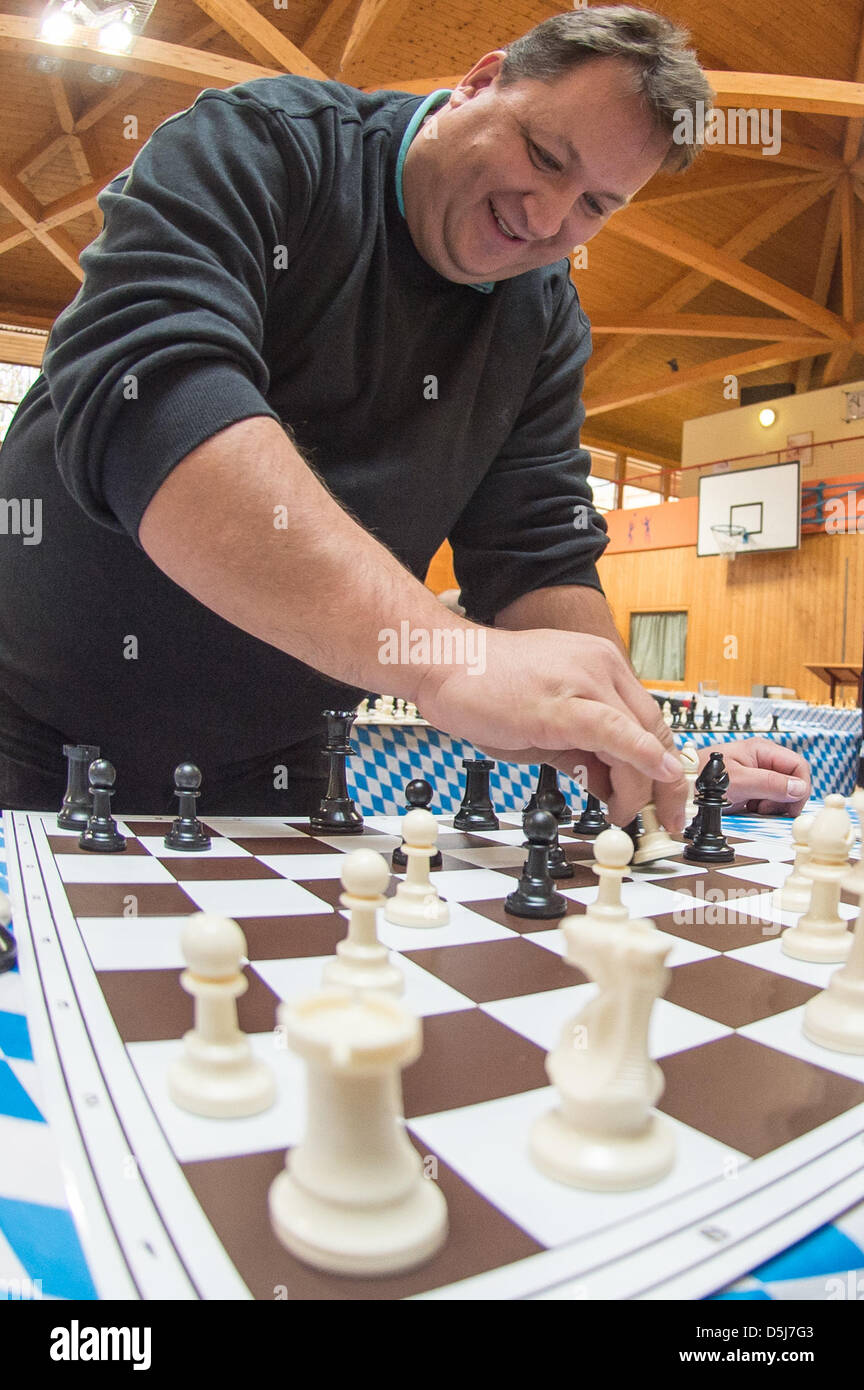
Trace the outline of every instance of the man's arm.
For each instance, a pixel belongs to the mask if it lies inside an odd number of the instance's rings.
[[[526,594],[500,611],[495,618],[496,627],[512,630],[540,627],[587,633],[613,641],[626,656],[626,651],[616,627],[606,597],[599,591],[588,586],[568,585],[540,589]]]
[[[321,484],[276,421],[250,417],[220,432],[186,456],[165,479],[145,510],[138,533],[143,550],[171,579],[225,619],[332,677],[366,689],[386,688],[415,702],[439,728],[519,760],[544,759],[571,767],[588,752],[610,770],[610,813],[626,820],[649,798],[645,790],[656,781],[658,809],[667,793],[669,815],[676,816],[681,766],[664,760],[668,744],[648,731],[655,707],[614,645],[604,638],[551,631],[510,632],[483,628],[447,611],[380,543],[351,518]],[[426,662],[382,660],[381,629],[399,629],[404,620],[414,631],[472,633],[483,662],[436,661],[433,647]],[[287,518],[287,528],[273,526],[276,513]]]

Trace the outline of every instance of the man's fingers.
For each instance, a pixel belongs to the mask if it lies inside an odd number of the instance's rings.
[[[791,802],[797,802],[807,798],[808,783],[800,777],[787,777],[784,773],[762,768],[753,768],[737,765],[734,768],[734,787],[730,786],[730,801],[736,802],[756,800],[782,804],[785,808]]]
[[[574,721],[576,738],[569,740],[594,753],[606,763],[625,763],[651,781],[666,783],[677,781],[681,775],[681,764],[676,754],[664,747],[662,742],[625,713],[594,701],[580,699],[575,702],[577,707],[577,716]]]

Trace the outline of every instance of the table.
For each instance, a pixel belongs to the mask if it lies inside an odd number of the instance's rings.
[[[805,669],[815,675],[822,681],[828,684],[830,688],[830,700],[832,707],[835,703],[835,693],[838,685],[847,685],[860,686],[863,666],[841,662],[839,663],[805,663]]]

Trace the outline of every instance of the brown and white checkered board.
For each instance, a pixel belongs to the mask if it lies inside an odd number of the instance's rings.
[[[677,1164],[664,1182],[634,1193],[597,1194],[564,1187],[538,1174],[526,1155],[532,1121],[556,1102],[543,1065],[563,1026],[592,996],[595,986],[562,960],[563,938],[557,924],[511,917],[502,906],[524,859],[522,828],[510,817],[497,832],[463,835],[441,820],[439,890],[451,905],[451,924],[433,929],[378,927],[406,975],[405,1003],[423,1019],[424,1051],[403,1077],[407,1130],[448,1200],[451,1234],[439,1255],[413,1274],[383,1279],[339,1278],[314,1271],[287,1254],[270,1231],[267,1190],[304,1128],[305,1073],[274,1030],[276,1004],[319,987],[322,967],[347,929],[338,871],[343,854],[363,845],[388,855],[398,838],[396,818],[372,818],[362,836],[311,836],[301,820],[209,819],[213,847],[202,855],[168,851],[161,840],[170,821],[144,817],[119,823],[130,840],[125,854],[89,855],[48,816],[13,812],[6,820],[10,869],[28,908],[15,919],[40,967],[44,1007],[65,1077],[79,1150],[70,1165],[100,1196],[106,1214],[82,1233],[98,1287],[110,1297],[123,1263],[132,1291],[147,1297],[369,1298],[650,1297],[671,1288],[678,1297],[700,1297],[798,1237],[814,1201],[814,1225],[864,1193],[860,1156],[864,1117],[864,1060],[813,1046],[801,1034],[802,1009],[835,968],[794,961],[780,952],[779,928],[795,918],[774,911],[769,898],[793,859],[787,821],[733,834],[736,864],[708,870],[674,859],[630,871],[623,897],[633,916],[648,916],[670,940],[671,982],[652,1019],[651,1048],[666,1077],[659,1108],[674,1125]],[[246,1120],[205,1120],[178,1109],[168,1098],[164,1076],[192,1019],[192,1000],[178,985],[184,916],[201,908],[236,918],[247,936],[249,989],[239,1000],[240,1023],[279,1076],[279,1097],[270,1112]],[[576,876],[557,885],[577,914],[596,893],[592,842],[561,832]],[[855,900],[845,894],[841,911],[852,920]]]

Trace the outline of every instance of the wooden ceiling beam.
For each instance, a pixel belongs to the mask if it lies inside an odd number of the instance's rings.
[[[360,0],[329,0],[320,14],[312,20],[301,41],[302,50],[315,58],[330,41],[334,32],[339,27],[350,10],[358,7]]]
[[[817,183],[794,188],[786,197],[777,200],[735,234],[722,248],[726,253],[743,258],[806,210],[832,187],[834,178],[824,178]],[[645,312],[660,313],[678,310],[691,301],[711,282],[711,276],[694,270],[683,276],[646,308]],[[587,367],[591,381],[602,371],[607,369],[639,343],[640,338],[635,336],[606,344],[592,358]]]
[[[362,76],[364,65],[368,64],[369,58],[377,53],[402,18],[408,6],[408,0],[361,0],[354,18],[349,35],[339,61],[337,72],[340,80],[351,82]]]
[[[839,174],[845,167],[842,157],[838,154],[830,154],[784,140],[775,155],[764,156],[759,146],[743,144],[728,144],[706,145],[704,149],[734,158],[756,160],[764,167],[769,167],[768,160],[773,165],[787,165],[810,169],[821,172]]]
[[[777,108],[781,110],[848,117],[864,116],[864,83],[767,73],[735,72],[723,70],[708,70],[705,75],[716,95],[716,105],[726,108],[737,107]]]
[[[827,301],[840,238],[840,182],[833,189],[815,277],[812,297],[814,302],[825,304]],[[809,390],[815,360],[813,356],[809,356],[799,361],[796,378],[796,394],[801,394]]]
[[[603,396],[585,396],[586,418],[592,418],[599,414],[631,406],[733,374],[737,376],[782,365],[818,350],[822,340],[803,337],[799,339],[754,349],[667,373],[633,390],[619,390]]]
[[[110,65],[119,70],[193,87],[198,91],[205,87],[225,88],[261,77],[282,76],[284,71],[191,48],[137,35],[128,53],[111,53]],[[0,51],[28,54],[49,54],[75,62],[104,64],[107,55],[98,47],[99,31],[82,28],[75,31],[74,40],[64,44],[49,44],[40,35],[41,19],[0,13]]]
[[[627,208],[608,225],[606,230],[686,265],[746,294],[795,319],[800,323],[838,340],[848,340],[850,331],[838,316],[805,296],[711,244],[693,236],[682,229],[661,221],[649,213]]]
[[[710,179],[710,166],[697,164],[696,171],[708,170],[706,182],[700,184],[693,171],[689,172],[679,191],[655,196],[644,196],[640,194],[628,205],[636,208],[653,207],[671,204],[677,207],[681,203],[723,194],[743,193],[748,194],[757,189],[768,188],[780,188],[792,184],[797,188],[809,182],[814,183],[824,176],[818,172],[803,174],[798,172],[761,179],[757,178],[746,180],[735,179],[726,181]]]
[[[0,362],[18,365],[40,367],[47,339],[44,334],[31,334],[5,331],[0,327]]]
[[[851,174],[847,174],[839,186],[841,291],[843,315],[853,325],[858,315],[864,268],[860,262],[860,254],[864,246],[864,236],[859,247],[859,255],[856,259],[856,233],[855,202]],[[844,379],[852,358],[857,350],[854,338],[851,343],[841,348],[835,347],[826,362],[822,377],[821,386],[833,385]]]
[[[621,453],[627,458],[632,458],[636,461],[656,464],[665,470],[677,471],[681,467],[680,460],[638,448],[630,448],[623,445],[618,441],[610,441],[599,437],[590,431],[586,434],[583,430],[580,434],[580,443],[586,448],[615,455]]]
[[[671,336],[686,338],[723,338],[752,339],[775,342],[782,339],[801,339],[801,323],[791,319],[717,314],[657,314],[637,311],[629,314],[612,315],[606,314],[591,320],[591,334],[629,334]],[[826,349],[833,345],[834,340],[826,338]]]
[[[0,202],[21,225],[22,229],[38,240],[52,256],[80,282],[84,277],[78,261],[78,253],[70,238],[62,229],[47,230],[41,226],[41,206],[26,186],[13,176],[0,174]]]
[[[313,62],[264,15],[247,0],[194,0],[195,4],[227,33],[258,62],[264,65],[274,65],[296,75],[322,80],[327,79],[327,74]]]
[[[361,90],[369,92],[392,89],[418,95],[426,95],[441,89],[453,89],[461,82],[465,73],[421,78],[396,79],[361,87]]]

